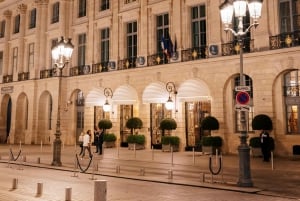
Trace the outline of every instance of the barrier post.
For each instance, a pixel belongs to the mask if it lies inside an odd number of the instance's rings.
[[[37,196],[41,196],[43,192],[43,183],[37,183]]]
[[[195,165],[195,148],[193,146],[193,165]]]
[[[72,190],[73,189],[69,187],[65,189],[65,201],[71,201]]]
[[[173,146],[171,146],[171,163],[173,167]]]
[[[94,201],[106,201],[107,197],[107,181],[105,180],[96,180],[94,183]]]
[[[18,183],[18,179],[16,178],[14,178],[12,182],[12,189],[17,189]]]

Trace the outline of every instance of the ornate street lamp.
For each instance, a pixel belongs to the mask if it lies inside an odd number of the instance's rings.
[[[104,103],[103,108],[104,112],[109,112],[111,110],[111,106],[108,101],[108,97],[112,98],[113,97],[113,93],[111,88],[105,88],[104,90],[104,94],[106,98],[105,105]]]
[[[61,85],[62,71],[65,66],[70,60],[74,47],[71,42],[71,39],[65,40],[62,36],[61,39],[53,48],[52,46],[52,57],[55,63],[54,64],[57,69],[58,67],[59,73],[59,81],[58,102],[57,119],[56,128],[55,139],[53,143],[53,158],[52,165],[55,166],[60,166],[62,165],[61,160],[61,140],[60,138],[61,134],[60,127],[60,123],[61,93]]]
[[[225,31],[231,31],[233,35],[237,37],[239,45],[240,57],[240,86],[245,86],[245,82],[243,72],[243,37],[249,32],[252,27],[256,27],[259,25],[258,20],[261,16],[262,4],[263,0],[235,0],[231,1],[225,0],[225,2],[220,5],[220,9],[221,17],[222,21],[225,26]],[[238,148],[239,156],[239,175],[238,186],[245,187],[249,187],[253,186],[250,169],[250,149],[247,143],[247,132],[246,111],[240,109],[240,119],[241,129],[240,144]],[[244,29],[243,19],[246,15],[247,6],[249,11],[250,16],[253,20],[253,22],[248,28]],[[237,31],[236,31],[229,27],[232,23],[233,14],[238,20],[238,24]]]
[[[165,104],[166,109],[168,110],[172,110],[174,107],[175,105],[175,110],[177,113],[176,102],[176,98],[177,92],[176,87],[174,82],[168,82],[166,85],[166,89],[169,93],[169,97],[166,103]],[[175,103],[173,102],[171,94],[173,92],[175,96]]]

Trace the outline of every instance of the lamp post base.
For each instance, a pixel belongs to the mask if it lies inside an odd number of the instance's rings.
[[[62,166],[61,159],[61,140],[59,139],[55,139],[53,143],[53,160],[51,165],[54,166]]]
[[[237,185],[241,187],[253,187],[253,183],[251,178],[250,163],[250,148],[247,144],[246,142],[247,136],[243,135],[239,138],[241,139],[241,143],[239,147],[238,146],[239,158],[239,179]]]

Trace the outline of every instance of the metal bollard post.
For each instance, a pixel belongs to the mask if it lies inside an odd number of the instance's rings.
[[[120,166],[118,164],[116,167],[116,173],[119,174],[120,172]]]
[[[144,176],[145,174],[145,170],[146,169],[142,168],[140,170],[140,176]]]
[[[37,183],[37,196],[41,196],[43,192],[43,183]]]
[[[107,195],[107,181],[105,180],[96,180],[94,184],[94,201],[106,201]]]
[[[71,201],[72,190],[73,189],[69,187],[65,189],[65,201]]]
[[[173,171],[172,170],[168,170],[168,179],[173,179]]]
[[[12,182],[12,189],[17,189],[18,183],[18,179],[16,178],[14,178]]]
[[[40,164],[40,157],[38,157],[37,160],[37,164]]]

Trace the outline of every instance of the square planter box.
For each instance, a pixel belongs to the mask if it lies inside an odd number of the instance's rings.
[[[115,146],[115,141],[110,141],[112,142],[104,142],[103,145],[104,148],[114,148]]]
[[[145,149],[144,145],[131,143],[128,143],[128,149],[130,150],[134,150],[134,146],[135,144],[135,149],[138,150]]]
[[[218,154],[220,154],[221,150],[221,147],[206,146],[202,146],[202,153],[209,154],[216,154],[216,150],[218,150]]]
[[[261,148],[254,147],[250,147],[251,149],[251,153],[252,157],[262,157],[262,155]]]
[[[171,145],[170,144],[166,145],[167,144],[162,144],[162,151],[164,152],[165,151],[170,152],[171,150]],[[173,152],[178,152],[179,150],[179,146],[177,145],[173,145]]]

